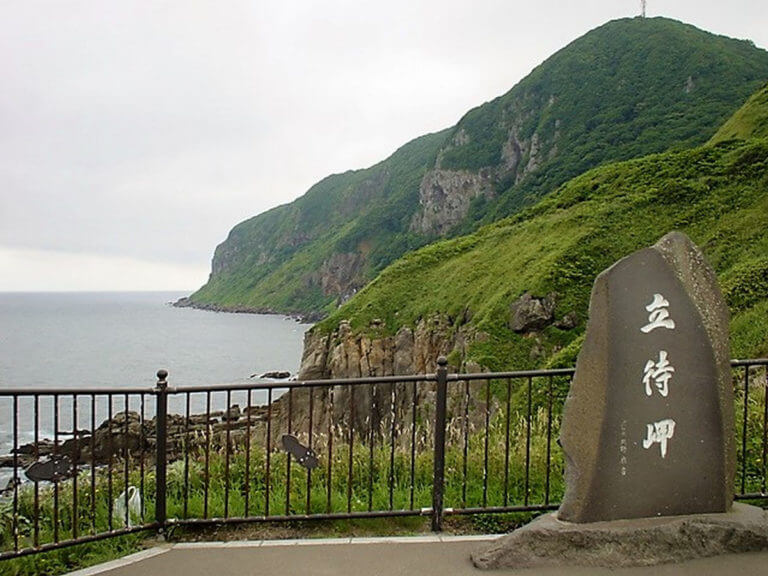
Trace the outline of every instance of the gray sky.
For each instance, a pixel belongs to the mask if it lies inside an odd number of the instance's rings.
[[[0,0],[0,290],[194,289],[205,282],[214,248],[237,222],[295,198],[327,174],[373,165],[410,139],[454,124],[466,110],[505,92],[553,52],[607,20],[639,13],[640,1],[610,0],[512,2],[508,0],[267,1],[153,1]],[[723,35],[752,39],[759,47],[768,47],[768,4],[762,0],[700,1],[648,0],[648,16],[668,16]]]

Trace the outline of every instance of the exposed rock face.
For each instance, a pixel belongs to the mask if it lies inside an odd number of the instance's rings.
[[[501,155],[501,163],[497,169],[498,177],[513,177],[515,183],[519,183],[526,175],[535,171],[541,166],[542,162],[555,156],[557,152],[557,145],[556,141],[559,133],[555,131],[555,136],[551,142],[543,142],[537,131],[529,138],[522,138],[516,125],[508,130],[508,137],[502,148]],[[549,151],[544,158],[541,157],[544,150]]]
[[[540,168],[544,162],[556,157],[560,120],[555,120],[555,130],[544,137],[536,130],[523,137],[522,124],[531,121],[531,104],[518,102],[510,106],[505,119],[500,122],[499,128],[507,132],[507,138],[501,146],[498,161],[477,171],[447,169],[441,166],[443,157],[449,151],[470,144],[472,139],[464,128],[459,129],[447,145],[440,151],[434,168],[425,174],[420,185],[420,209],[412,218],[410,230],[426,235],[445,235],[468,215],[471,199],[482,196],[490,201],[510,183],[518,184],[524,177]],[[549,107],[556,101],[552,95],[545,107]],[[497,186],[501,181],[506,184],[497,190]]]
[[[362,254],[355,252],[351,253],[335,253],[324,262],[319,272],[319,279],[322,290],[325,295],[338,295],[342,303],[350,298],[364,282],[361,273],[364,262]]]
[[[510,130],[507,139],[502,148],[501,159],[502,161],[501,168],[504,174],[516,174],[526,152],[524,145],[519,139],[517,131]]]
[[[419,191],[421,209],[414,216],[411,223],[411,230],[426,235],[443,235],[464,219],[469,211],[470,202],[474,197],[483,196],[489,199],[494,196],[493,169],[483,169],[477,172],[446,170],[437,168],[427,173],[422,180]]]
[[[353,378],[378,376],[416,374],[434,371],[437,357],[457,352],[461,359],[465,356],[467,347],[478,335],[473,328],[454,328],[444,316],[435,316],[429,319],[421,319],[415,328],[401,327],[395,335],[376,338],[354,333],[347,321],[342,321],[337,331],[329,336],[310,331],[305,335],[304,348],[298,380],[306,380],[325,378]]]
[[[559,320],[553,325],[558,328],[564,330],[571,330],[577,326],[579,321],[578,316],[575,312],[568,312]]]
[[[452,370],[469,369],[479,372],[482,368],[474,364],[464,365],[467,348],[476,339],[483,338],[483,334],[468,326],[457,327],[445,316],[436,315],[418,322],[415,328],[401,327],[394,336],[373,337],[353,332],[348,322],[342,321],[335,332],[325,335],[311,331],[306,334],[299,380],[334,379],[431,373],[435,371],[437,358],[442,355],[458,358],[460,366],[452,366]],[[430,384],[397,383],[368,386],[337,385],[332,387],[318,386],[313,390],[297,388],[289,399],[285,394],[272,405],[277,416],[272,430],[288,430],[287,416],[290,404],[292,430],[302,441],[307,442],[310,418],[310,392],[312,396],[312,429],[314,433],[314,445],[322,445],[330,427],[348,431],[351,426],[364,440],[373,431],[376,436],[391,434],[391,426],[397,426],[401,441],[409,441],[410,436],[404,433],[414,420],[414,400],[419,422],[431,422],[434,417],[435,386]],[[453,403],[465,401],[449,398],[449,423],[454,412],[459,417],[464,411]],[[432,431],[429,425],[419,432],[420,443],[429,442]],[[473,410],[473,417],[481,413]],[[381,324],[376,320],[374,329]]]
[[[309,445],[309,431],[313,431],[312,446],[320,451],[331,435],[342,435],[342,440],[352,431],[364,444],[373,436],[375,443],[394,435],[395,442],[407,447],[412,440],[409,430],[416,429],[415,441],[419,447],[429,446],[432,441],[434,414],[436,388],[434,383],[399,382],[357,386],[347,384],[300,386],[276,400],[271,409],[273,439],[290,430],[304,445]],[[466,325],[457,328],[448,317],[436,315],[418,322],[415,328],[401,327],[395,335],[374,337],[353,332],[348,322],[342,321],[335,332],[325,335],[311,331],[306,334],[303,358],[298,381],[418,374],[435,372],[437,357],[448,354],[461,365],[449,369],[480,372],[482,367],[473,362],[463,360],[472,341],[484,339],[485,335]],[[465,403],[484,406],[482,387],[473,387],[468,400],[461,388],[453,387],[448,399],[448,436],[462,434]],[[484,410],[472,409],[469,417],[470,427],[480,427]],[[494,414],[501,408],[494,398],[489,411]],[[372,333],[384,323],[375,320],[372,324]]]
[[[527,292],[510,305],[510,317],[509,326],[514,332],[522,333],[540,330],[551,324],[554,320],[554,314],[556,302],[556,295],[551,293],[544,297],[536,297]]]

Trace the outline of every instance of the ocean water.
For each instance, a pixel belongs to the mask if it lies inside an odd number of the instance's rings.
[[[185,308],[174,308],[168,304],[184,295],[180,293],[67,293],[39,294],[0,293],[0,388],[18,388],[41,387],[62,389],[87,386],[132,387],[155,384],[158,369],[168,369],[170,385],[180,386],[238,382],[247,380],[250,375],[270,370],[298,370],[303,334],[309,327],[282,316],[216,313]]]
[[[221,313],[174,307],[169,305],[185,293],[0,293],[0,390],[42,388],[65,391],[88,387],[107,387],[111,389],[154,387],[158,369],[167,369],[169,386],[176,387],[253,382],[252,376],[271,370],[285,370],[295,373],[299,366],[304,332],[310,327],[283,316]],[[7,454],[13,444],[13,404],[10,397],[0,397],[0,454]],[[19,416],[16,425],[19,445],[31,441],[34,428],[33,404],[30,398],[22,398],[16,407]],[[39,437],[52,437],[54,425],[53,396],[40,398],[37,420]],[[72,428],[73,396],[65,395],[58,400],[57,424],[61,439]],[[92,398],[84,396],[76,398],[78,427],[90,429]],[[106,417],[110,407],[105,396],[95,397],[96,426]],[[184,396],[169,398],[169,411],[184,412]],[[225,392],[212,395],[212,409],[223,408],[227,400]],[[205,395],[193,395],[192,412],[205,410]],[[112,414],[125,409],[125,401],[119,396],[113,399]],[[149,397],[145,406],[147,418],[154,414],[154,399]],[[140,410],[140,398],[130,397],[128,409]],[[237,394],[234,398],[242,405],[250,400]],[[266,400],[258,395],[250,398],[255,404]]]

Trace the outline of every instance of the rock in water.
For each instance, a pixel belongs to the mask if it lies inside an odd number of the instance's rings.
[[[634,253],[613,265],[597,278],[592,292],[586,336],[564,412],[560,441],[566,456],[566,492],[557,518],[578,523],[660,516],[726,512],[731,508],[735,465],[732,385],[729,360],[728,312],[713,271],[698,248],[684,235],[673,231],[652,247]]]
[[[235,422],[240,418],[241,414],[241,410],[239,404],[233,404],[223,413],[221,418],[224,422],[228,421]]]

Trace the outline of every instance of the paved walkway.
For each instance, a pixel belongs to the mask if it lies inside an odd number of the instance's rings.
[[[68,576],[242,576],[292,576],[296,575],[329,576],[399,576],[404,575],[433,576],[480,576],[487,573],[527,576],[582,576],[602,575],[621,576],[701,576],[715,574],[746,576],[766,576],[768,572],[768,552],[723,556],[686,562],[681,564],[629,569],[569,568],[495,571],[483,572],[473,567],[469,558],[471,552],[493,536],[427,536],[419,537],[334,539],[330,540],[296,540],[216,543],[183,543],[150,549],[117,561],[72,573]]]

